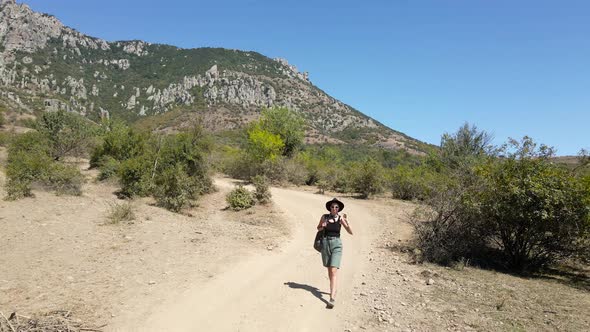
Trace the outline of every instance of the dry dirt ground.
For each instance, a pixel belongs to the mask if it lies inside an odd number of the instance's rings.
[[[406,249],[413,231],[405,221],[415,204],[380,198],[366,201],[342,196],[355,236],[343,234],[344,254],[336,306],[332,311],[325,308],[329,280],[317,254],[311,247],[314,230],[328,195],[318,195],[313,188],[273,188],[273,204],[238,212],[226,210],[225,194],[233,187],[232,179],[216,179],[218,191],[199,200],[198,205],[180,215],[156,207],[149,198],[133,202],[136,218],[132,223],[109,224],[108,215],[116,202],[116,184],[94,182],[96,172],[87,170],[83,161],[80,166],[88,179],[81,197],[59,196],[36,189],[34,197],[12,202],[0,200],[0,311],[6,316],[13,312],[28,316],[62,310],[85,326],[107,331],[306,331],[310,330],[341,331],[590,331],[590,294],[586,283],[576,284],[553,278],[528,279],[466,266],[454,269],[414,262]],[[0,171],[0,195],[4,196],[5,176]],[[0,315],[0,330],[9,329]],[[0,147],[0,165],[5,158],[5,151]]]

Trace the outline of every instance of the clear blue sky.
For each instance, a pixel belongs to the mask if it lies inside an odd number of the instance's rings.
[[[508,137],[519,138],[527,135],[542,143],[556,147],[558,155],[576,155],[581,148],[590,148],[590,1],[506,0],[467,0],[313,1],[219,0],[215,1],[175,0],[160,1],[144,0],[17,0],[27,4],[34,10],[53,14],[65,24],[89,35],[111,41],[136,39],[188,48],[208,46],[256,51],[270,57],[283,57],[302,71],[308,71],[312,82],[331,95],[392,128],[429,143],[439,145],[442,133],[455,132],[465,121],[494,134],[496,144],[505,143]]]

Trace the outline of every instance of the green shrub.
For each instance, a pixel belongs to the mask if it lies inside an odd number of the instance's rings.
[[[11,132],[6,132],[2,131],[1,133],[0,131],[0,146],[6,147],[9,146],[11,141],[14,136],[15,135]]]
[[[100,172],[98,176],[98,180],[103,181],[112,178],[116,177],[119,172],[121,162],[115,159],[110,156],[103,156],[103,159],[99,162],[100,166]]]
[[[352,177],[350,176],[351,170],[340,167],[334,166],[326,170],[325,176],[322,180],[326,181],[328,184],[327,188],[333,191],[345,193],[346,192],[352,192],[353,188]]]
[[[254,196],[257,201],[262,204],[266,204],[270,202],[272,196],[268,182],[268,180],[263,176],[258,175],[252,178],[252,183],[254,184],[255,188]]]
[[[244,186],[240,185],[234,189],[226,196],[226,200],[232,210],[237,211],[247,209],[254,206],[255,202],[253,194],[247,189]]]
[[[485,187],[476,198],[480,211],[480,217],[493,231],[492,240],[497,243],[510,268],[521,270],[534,270],[555,262],[559,259],[573,255],[579,250],[578,244],[582,242],[590,230],[590,214],[587,203],[587,192],[582,182],[566,170],[551,163],[548,158],[552,156],[552,150],[543,145],[539,147],[529,138],[525,137],[521,142],[511,140],[510,147],[516,151],[507,153],[503,159],[489,164],[479,171],[485,182]]]
[[[35,132],[30,132],[16,136],[12,141],[8,150],[7,179],[7,199],[18,199],[23,197],[32,196],[31,187],[32,183],[38,183],[48,187],[60,194],[81,195],[81,187],[84,181],[84,179],[77,167],[65,165],[54,160],[51,154],[51,147],[48,143],[48,139],[42,134]]]
[[[187,206],[200,195],[214,190],[205,156],[210,150],[211,144],[200,128],[194,127],[187,131],[176,134],[158,136],[147,133],[139,133],[121,124],[113,123],[107,127],[107,131],[104,135],[104,143],[95,150],[92,157],[92,164],[101,168],[99,179],[106,179],[118,173],[121,186],[120,195],[124,197],[144,196],[153,195],[158,205],[176,212]]]
[[[441,186],[444,186],[444,182],[448,179],[449,175],[445,173],[438,173],[429,167],[425,166],[413,166],[401,165],[388,172],[387,182],[392,194],[392,198],[406,200],[425,200],[431,196],[434,191],[441,190]]]
[[[224,172],[231,177],[236,179],[247,180],[254,176],[258,174],[262,174],[261,168],[260,164],[253,160],[249,159],[248,155],[244,152],[239,152],[241,153],[233,154],[228,157],[227,163],[224,168]]]
[[[181,165],[177,164],[175,167],[171,167],[166,169],[155,178],[154,195],[158,205],[174,212],[178,212],[189,205],[192,199],[196,199],[201,189],[198,185],[194,178],[189,177],[187,173]]]
[[[82,156],[87,153],[91,143],[91,139],[94,134],[94,129],[89,121],[76,113],[61,111],[55,112],[45,112],[38,118],[35,128],[38,132],[46,137],[50,143],[52,156],[55,160],[59,160],[66,156]]]
[[[6,173],[7,177],[7,199],[18,199],[24,197],[32,196],[31,187],[32,183],[46,178],[50,166],[53,162],[51,157],[48,143],[45,137],[36,132],[30,132],[16,136],[12,141],[8,149],[8,156]]]
[[[151,193],[152,185],[152,164],[150,160],[144,156],[128,159],[121,163],[119,170],[120,182],[122,187],[120,193],[124,197],[132,197],[137,196],[141,197],[149,195]]]
[[[137,157],[145,153],[148,147],[147,143],[149,134],[139,132],[131,128],[120,122],[114,121],[103,124],[103,142],[96,147],[92,153],[90,163],[91,167],[101,167],[103,162],[107,161],[109,157],[120,162]]]
[[[6,122],[4,115],[4,112],[2,111],[0,111],[0,128],[5,127],[3,126],[7,123]]]
[[[209,172],[205,158],[205,154],[209,152],[210,148],[210,144],[198,129],[194,129],[189,132],[185,132],[165,137],[162,141],[160,151],[156,153],[154,164],[156,172],[159,173],[169,168],[175,168],[178,164],[181,168],[191,180],[195,196],[210,192],[213,187],[213,183],[210,177]]]
[[[43,182],[59,194],[73,195],[78,196],[82,194],[82,184],[86,181],[77,167],[54,162],[50,166],[47,175]]]
[[[284,168],[287,182],[297,185],[304,185],[309,178],[309,174],[304,164],[300,160],[296,159],[285,159],[282,161],[284,164]]]
[[[518,271],[534,271],[567,257],[582,256],[588,251],[590,228],[589,194],[584,182],[565,169],[550,162],[552,150],[544,146],[538,147],[530,138],[526,137],[520,142],[512,140],[503,150],[504,158],[488,158],[483,164],[469,160],[470,167],[457,167],[445,186],[436,189],[426,201],[428,208],[419,215],[415,215],[412,221],[415,228],[419,246],[425,259],[445,263],[460,259],[469,259],[480,264],[500,265]]]
[[[286,166],[286,163],[283,157],[280,157],[274,160],[267,160],[263,162],[259,165],[259,170],[258,174],[265,176],[271,183],[286,183],[288,180],[288,170]]]
[[[361,163],[353,163],[350,173],[350,178],[351,176],[353,190],[358,193],[364,198],[368,198],[370,196],[381,192],[383,188],[384,172],[383,167],[378,162],[371,158]]]

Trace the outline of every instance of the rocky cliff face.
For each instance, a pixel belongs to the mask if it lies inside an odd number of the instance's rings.
[[[237,127],[255,117],[263,107],[284,106],[300,112],[308,121],[308,140],[313,141],[340,141],[350,139],[345,133],[354,132],[353,139],[394,148],[415,148],[416,141],[390,129],[326,94],[310,82],[307,73],[302,73],[284,59],[270,59],[254,52],[208,48],[187,50],[165,45],[158,45],[137,41],[108,42],[104,40],[87,36],[63,25],[58,19],[50,15],[34,12],[26,4],[18,4],[13,0],[2,0],[0,4],[0,100],[9,106],[31,112],[65,109],[96,119],[103,117],[118,116],[131,121],[180,109],[206,118],[213,129]]]

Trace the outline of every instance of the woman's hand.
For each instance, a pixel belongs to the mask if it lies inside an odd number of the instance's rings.
[[[320,219],[320,220],[317,227],[315,228],[319,231],[322,230],[327,226],[327,222],[323,216]]]

